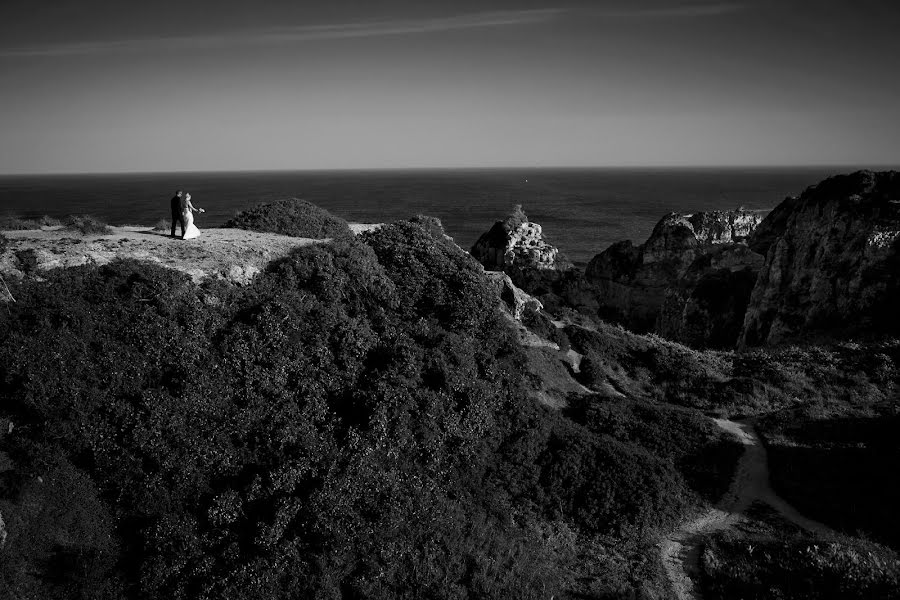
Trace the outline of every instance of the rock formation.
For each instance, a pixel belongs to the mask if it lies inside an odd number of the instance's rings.
[[[537,312],[543,309],[542,303],[514,285],[510,277],[506,274],[502,272],[492,271],[486,271],[486,275],[491,282],[495,285],[500,298],[505,308],[517,321],[521,321],[523,315],[529,306]]]
[[[758,272],[765,259],[742,244],[717,246],[696,260],[692,264],[677,282],[666,290],[666,296],[656,322],[655,331],[665,337],[695,347],[729,348],[734,346],[740,335],[745,313]]]
[[[852,174],[833,177],[809,188],[796,198],[789,198],[773,211],[748,240],[750,248],[766,254],[765,263],[759,274],[745,317],[741,342],[745,345],[771,344],[808,336],[857,336],[869,333],[900,334],[900,173],[861,171]]]
[[[762,258],[747,248],[745,240],[760,222],[759,214],[739,209],[735,211],[718,211],[689,214],[672,213],[663,217],[644,244],[635,247],[630,241],[618,242],[593,258],[587,266],[586,279],[594,287],[600,316],[620,322],[637,331],[655,331],[677,340],[699,346],[727,347],[733,345],[738,337],[745,307]]]
[[[513,215],[503,221],[497,221],[492,228],[478,239],[470,251],[473,257],[477,260],[489,271],[503,271],[510,275],[515,282],[528,272],[547,273],[571,268],[571,264],[560,255],[558,249],[544,240],[542,228],[538,223],[529,222],[519,206],[515,208]]]

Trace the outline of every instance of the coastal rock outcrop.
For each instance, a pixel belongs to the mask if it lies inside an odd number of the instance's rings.
[[[552,273],[569,269],[573,266],[560,254],[558,249],[544,240],[542,227],[536,223],[530,222],[520,206],[516,206],[511,215],[502,221],[497,221],[491,229],[480,237],[473,246],[469,253],[489,271],[502,271],[507,273],[518,286],[527,275]]]
[[[659,335],[695,347],[729,348],[734,346],[740,335],[744,317],[758,272],[765,259],[743,245],[736,244],[715,248],[698,258],[675,284],[667,289],[665,299],[657,319],[655,330]]]
[[[494,271],[486,271],[485,273],[488,279],[496,288],[501,301],[506,309],[517,321],[521,320],[527,308],[531,308],[536,311],[542,310],[543,306],[540,301],[525,292],[516,286],[508,275],[502,272]]]
[[[799,197],[787,199],[769,215],[748,241],[749,248],[766,253],[766,259],[757,279],[744,320],[741,344],[749,346],[777,343],[810,336],[848,337],[876,333],[897,335],[900,331],[900,211],[900,173],[861,171],[852,174],[833,177],[807,189]]]
[[[631,241],[618,242],[593,258],[587,266],[585,277],[595,290],[599,314],[639,332],[655,331],[676,340],[698,346],[728,347],[734,345],[738,337],[752,286],[763,259],[747,247],[745,241],[761,221],[758,213],[739,209],[734,211],[717,211],[689,214],[671,213],[662,218],[644,244],[635,247]]]

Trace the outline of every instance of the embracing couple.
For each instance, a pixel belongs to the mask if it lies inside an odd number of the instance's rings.
[[[180,223],[182,232],[181,240],[193,239],[200,236],[200,232],[193,222],[193,212],[201,213],[206,212],[201,208],[195,208],[190,201],[191,195],[180,190],[177,190],[175,195],[171,200],[171,215],[172,219],[171,230],[171,237],[175,237],[176,225]]]

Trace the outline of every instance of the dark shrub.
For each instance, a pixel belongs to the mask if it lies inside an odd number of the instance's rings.
[[[106,224],[102,222],[90,215],[70,215],[66,220],[66,227],[71,230],[77,231],[85,235],[104,235],[112,233],[112,229]]]
[[[301,247],[242,288],[197,287],[182,273],[132,261],[47,271],[44,280],[15,282],[16,303],[0,311],[0,415],[16,424],[0,445],[16,465],[14,475],[0,482],[2,507],[34,506],[34,476],[66,471],[64,491],[56,495],[67,531],[111,533],[56,550],[41,541],[53,537],[53,520],[34,519],[33,551],[21,537],[19,558],[9,564],[13,593],[23,597],[54,596],[32,585],[33,574],[67,573],[82,583],[64,588],[70,597],[174,598],[547,598],[569,589],[581,541],[604,533],[616,552],[590,555],[591,568],[610,574],[603,588],[634,597],[653,550],[639,546],[655,529],[673,524],[696,497],[686,486],[705,434],[684,432],[692,423],[665,415],[660,425],[608,427],[586,409],[571,418],[544,409],[526,395],[523,352],[498,308],[496,293],[475,261],[425,223],[401,222],[358,237]],[[120,595],[102,585],[98,581],[122,582]],[[633,416],[653,420],[650,410]],[[622,420],[632,414],[618,406]]]
[[[397,222],[364,234],[362,238],[373,250],[395,284],[402,303],[399,308],[411,318],[435,317],[452,329],[460,328],[481,337],[485,331],[492,332],[499,329],[494,323],[499,316],[495,292],[485,278],[479,264],[469,255],[445,238],[435,239],[429,229],[412,222]]]
[[[727,600],[733,598],[756,600],[779,598],[786,600],[891,600],[897,598],[900,587],[900,560],[895,553],[874,543],[843,537],[827,541],[803,536],[770,540],[755,540],[739,539],[727,534],[717,534],[704,550],[701,562],[703,571],[703,598]]]
[[[25,273],[31,273],[37,268],[38,262],[38,256],[37,251],[33,248],[29,248],[17,251],[16,250],[15,255],[18,262],[18,269]]]
[[[39,472],[26,478],[12,502],[0,500],[8,536],[0,551],[0,590],[16,590],[18,596],[64,600],[70,598],[121,598],[121,592],[115,571],[115,562],[118,552],[112,516],[98,497],[96,487],[89,477],[64,460],[56,459]],[[35,571],[34,566],[40,566],[40,571]]]
[[[521,204],[515,204],[509,214],[503,221],[503,229],[508,232],[514,230],[529,220],[528,219],[524,211]]]
[[[228,228],[238,228],[254,231],[317,239],[349,237],[353,234],[344,220],[305,200],[299,199],[287,199],[268,203],[260,204],[236,215],[222,226]]]
[[[0,215],[0,231],[22,231],[28,229],[39,229],[44,225],[60,225],[59,221],[55,219],[50,219],[50,217],[44,217],[41,219],[25,219],[11,215]]]
[[[697,413],[682,410],[676,407],[639,400],[629,400],[618,398],[607,398],[597,395],[573,399],[567,413],[574,421],[582,424],[595,434],[611,436],[620,441],[640,446],[656,457],[670,461],[678,470],[689,485],[711,503],[717,502],[728,489],[736,462],[744,448],[728,434],[716,427],[709,418]]]
[[[442,239],[446,234],[442,223],[439,218],[420,214],[410,219],[409,222],[419,225],[427,231],[436,239]]]

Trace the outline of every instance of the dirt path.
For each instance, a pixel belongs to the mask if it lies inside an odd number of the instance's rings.
[[[272,261],[287,255],[293,248],[323,242],[318,240],[233,229],[203,229],[199,238],[186,241],[169,237],[168,232],[157,231],[149,227],[112,227],[110,233],[102,235],[85,235],[58,227],[33,230],[2,232],[8,240],[8,247],[0,256],[0,275],[19,278],[27,271],[37,273],[50,269],[71,267],[89,264],[103,265],[117,258],[130,258],[149,261],[187,273],[196,283],[208,277],[216,277],[239,283],[247,283]]]
[[[681,525],[661,542],[660,549],[663,566],[672,585],[674,597],[680,600],[699,600],[701,596],[694,585],[693,578],[698,574],[703,537],[711,533],[734,527],[746,518],[742,515],[755,501],[767,504],[788,521],[811,532],[826,535],[833,532],[826,526],[805,517],[776,494],[770,485],[767,452],[751,424],[715,418],[715,424],[725,431],[737,437],[746,449],[738,463],[729,490],[717,506],[698,517]]]

